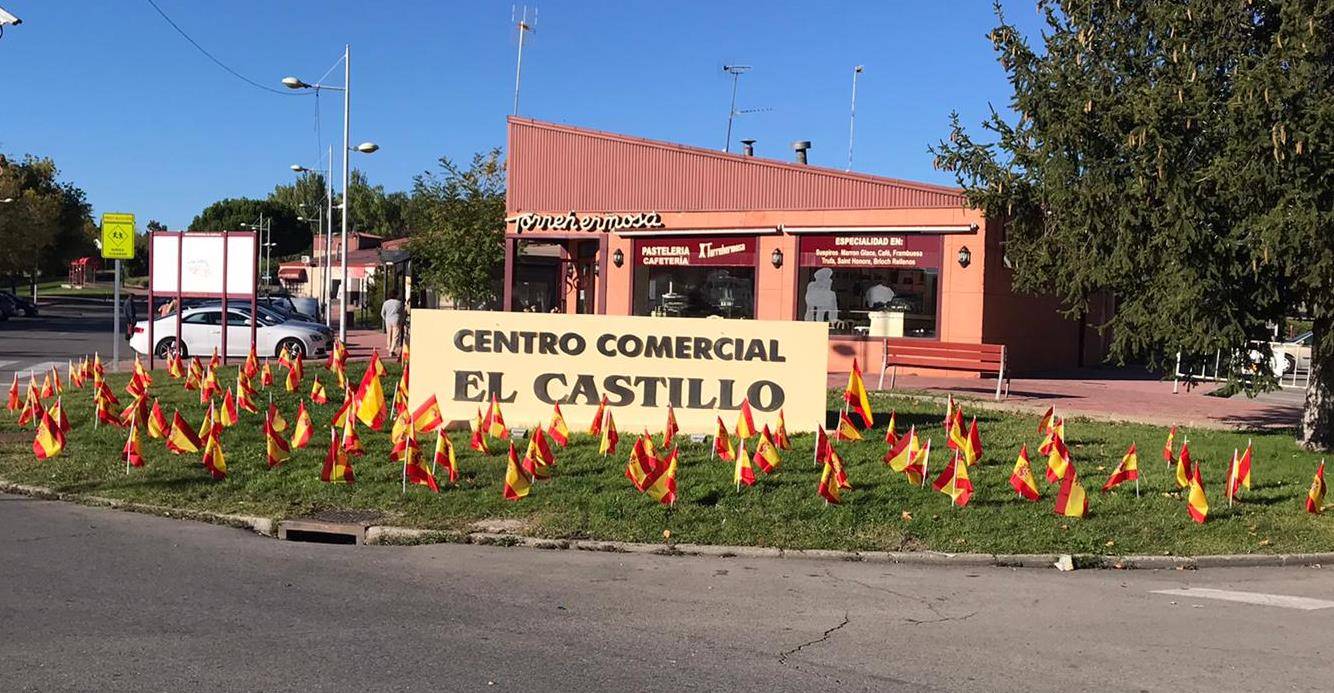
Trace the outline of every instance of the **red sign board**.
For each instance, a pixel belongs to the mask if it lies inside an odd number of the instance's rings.
[[[755,266],[758,242],[755,236],[716,236],[712,237],[637,240],[635,246],[635,261],[638,266],[659,267],[727,266],[734,267],[750,267]]]
[[[800,265],[804,267],[913,269],[932,269],[940,267],[942,252],[942,237],[938,235],[908,234],[832,234],[828,235],[808,235],[800,237]]]

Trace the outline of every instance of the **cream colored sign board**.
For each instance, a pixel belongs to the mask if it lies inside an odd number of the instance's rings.
[[[554,402],[558,402],[572,433],[586,432],[600,399],[605,395],[617,426],[624,435],[662,431],[670,401],[682,433],[713,433],[718,416],[732,429],[743,399],[749,399],[757,426],[775,423],[781,408],[789,432],[810,431],[825,421],[828,332],[824,322],[769,321],[437,310],[412,311],[410,405],[414,409],[434,393],[447,421],[468,421],[496,395],[508,426],[527,427],[550,422]]]

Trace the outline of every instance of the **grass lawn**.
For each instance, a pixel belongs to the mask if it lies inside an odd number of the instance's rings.
[[[1051,512],[1057,489],[1043,482],[1035,416],[976,410],[985,448],[983,463],[970,471],[976,491],[968,508],[955,509],[942,494],[909,485],[882,463],[884,418],[896,409],[900,432],[913,423],[933,438],[932,477],[944,464],[943,407],[914,399],[874,395],[873,405],[883,418],[862,442],[837,443],[853,485],[840,506],[827,506],[815,493],[820,472],[812,465],[813,435],[796,435],[780,469],[737,493],[730,464],[708,459],[708,447],[683,437],[678,502],[670,510],[635,492],[622,472],[632,442],[626,434],[615,460],[598,456],[597,441],[580,435],[558,454],[553,480],[538,483],[529,497],[516,503],[501,499],[505,449],[495,440],[491,457],[468,450],[466,432],[453,432],[461,469],[459,483],[436,494],[417,486],[400,495],[400,467],[388,461],[388,433],[361,432],[367,455],[354,460],[358,483],[346,486],[320,483],[318,476],[327,442],[327,429],[278,470],[266,469],[260,415],[242,413],[242,422],[222,433],[230,476],[213,482],[194,455],[174,456],[157,440],[141,440],[147,467],[127,473],[118,455],[126,430],[92,425],[91,389],[65,392],[65,404],[72,427],[65,451],[53,460],[37,461],[31,451],[32,431],[16,431],[14,413],[0,412],[0,479],[75,492],[192,509],[296,518],[320,510],[369,509],[384,513],[378,523],[458,530],[479,519],[521,519],[532,536],[660,542],[665,528],[680,542],[862,550],[937,550],[950,552],[1144,554],[1284,553],[1334,549],[1334,517],[1305,514],[1302,502],[1320,456],[1299,451],[1288,434],[1255,435],[1254,489],[1229,510],[1222,487],[1232,448],[1247,446],[1247,434],[1182,430],[1202,468],[1212,511],[1207,525],[1193,524],[1160,453],[1167,432],[1161,427],[1070,419],[1065,427],[1073,461],[1091,498],[1087,519],[1062,519]],[[159,370],[153,387],[169,420],[175,407],[195,426],[204,416],[196,394]],[[1022,500],[1006,482],[1021,443],[1028,445],[1044,498],[1037,502]],[[1131,441],[1140,446],[1141,498],[1130,484],[1106,495],[1097,491]],[[294,419],[298,398],[281,390],[281,372],[275,371],[280,386],[259,391],[261,407],[271,395],[290,424]],[[329,372],[308,364],[303,395],[315,374],[335,393]],[[330,420],[338,402],[312,408],[317,428]],[[124,405],[126,375],[109,375],[108,381]],[[390,363],[384,389],[391,394],[399,369]],[[219,371],[221,383],[235,383],[235,366]],[[359,379],[364,363],[350,366],[350,377]],[[588,422],[571,420],[571,429],[581,430]],[[837,393],[830,393],[830,409],[837,406]]]

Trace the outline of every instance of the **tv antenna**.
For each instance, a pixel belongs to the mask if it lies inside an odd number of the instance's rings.
[[[733,81],[729,111],[725,147],[725,152],[730,152],[730,140],[734,117],[739,114],[736,108],[736,98],[740,76],[752,68],[748,65],[723,65],[722,70],[732,75]]]
[[[513,103],[513,114],[518,115],[523,50],[525,42],[525,34],[529,32],[535,32],[537,17],[537,9],[533,7],[533,15],[530,21],[528,17],[528,8],[525,4],[520,11],[516,6],[512,6],[512,19],[518,30],[518,52],[516,64],[516,73]]]

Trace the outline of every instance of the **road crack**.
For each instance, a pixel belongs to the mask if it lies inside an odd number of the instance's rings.
[[[787,664],[787,660],[788,656],[793,655],[806,648],[826,641],[836,632],[845,627],[850,623],[849,612],[845,611],[842,622],[824,631],[820,637],[800,644],[793,648],[783,652],[778,655],[778,661],[782,664]]]
[[[934,624],[956,621],[962,621],[975,616],[978,612],[974,611],[962,616],[954,617],[942,617],[934,619],[921,620],[905,617],[904,620],[911,625]]]

